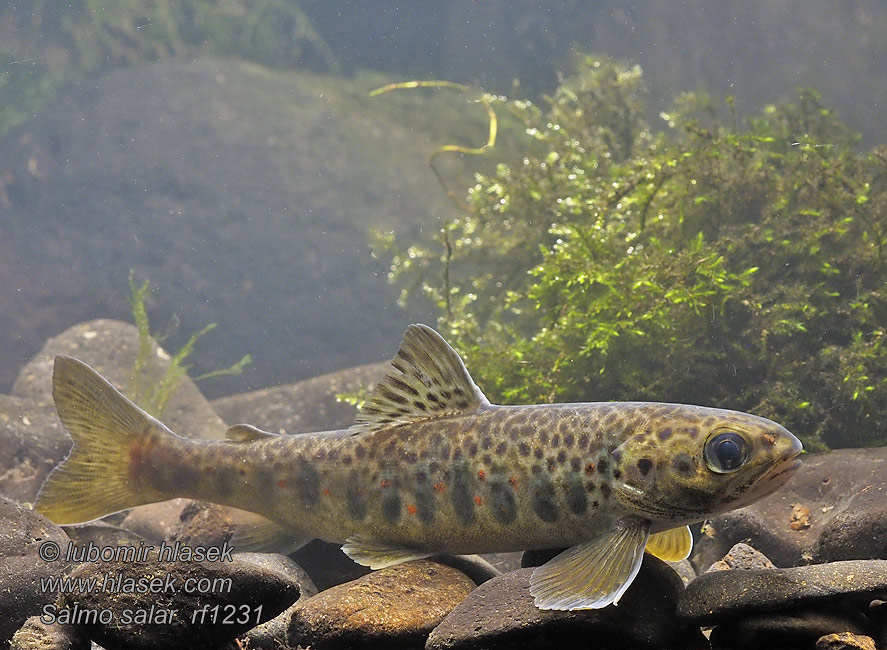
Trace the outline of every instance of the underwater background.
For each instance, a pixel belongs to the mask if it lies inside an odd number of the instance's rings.
[[[883,369],[884,285],[884,122],[887,9],[883,2],[753,2],[724,6],[701,2],[475,2],[156,1],[58,3],[33,0],[0,4],[0,297],[0,386],[10,387],[21,365],[51,336],[80,321],[104,316],[133,321],[133,292],[148,283],[142,298],[152,333],[174,352],[210,324],[218,325],[187,350],[193,376],[231,366],[242,372],[200,382],[209,397],[280,384],[389,357],[406,323],[420,320],[441,327],[491,397],[504,401],[632,399],[687,401],[748,410],[782,421],[814,449],[884,442],[876,424],[887,400]],[[445,80],[470,87],[393,90],[370,97],[372,89],[408,80]],[[486,143],[496,143],[481,155],[465,153]]]

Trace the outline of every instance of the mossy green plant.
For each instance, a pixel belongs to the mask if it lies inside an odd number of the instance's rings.
[[[700,94],[680,96],[657,130],[647,121],[641,70],[605,59],[586,56],[543,107],[523,100],[509,102],[509,111],[524,121],[527,137],[523,156],[489,174],[478,174],[468,193],[469,213],[446,224],[432,239],[405,245],[391,238],[378,242],[392,258],[391,277],[407,294],[418,289],[439,305],[441,331],[465,356],[468,365],[490,397],[510,404],[540,401],[662,400],[735,408],[776,419],[801,437],[808,449],[887,443],[882,424],[887,414],[886,342],[887,294],[887,149],[857,152],[858,139],[810,89],[799,90],[796,100],[773,105],[742,125],[727,100],[723,109]]]
[[[151,378],[149,370],[149,362],[155,348],[154,340],[163,340],[152,335],[146,305],[146,301],[149,290],[149,281],[137,283],[132,272],[129,277],[130,291],[130,302],[133,319],[138,331],[138,347],[134,361],[129,392],[135,401],[145,410],[156,417],[160,417],[180,382],[188,373],[191,366],[185,363],[187,359],[192,353],[197,341],[216,327],[217,323],[212,323],[190,336],[185,344],[165,361],[164,371],[159,377]],[[251,355],[246,354],[237,362],[226,368],[208,372],[194,377],[194,382],[216,376],[240,374],[252,361]]]

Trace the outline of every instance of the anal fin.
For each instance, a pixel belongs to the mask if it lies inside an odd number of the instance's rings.
[[[356,563],[369,567],[374,570],[383,568],[411,560],[426,558],[436,554],[435,552],[423,550],[400,547],[383,542],[372,540],[358,534],[348,538],[342,548],[343,552]]]
[[[598,609],[617,602],[632,582],[639,571],[650,529],[650,522],[639,518],[631,517],[619,520],[612,529],[597,539],[571,547],[533,571],[530,580],[530,592],[534,599],[535,605],[541,609],[561,610]]]
[[[651,534],[646,545],[646,550],[661,560],[674,562],[686,559],[690,554],[693,544],[692,534],[688,526],[682,526],[657,533]]]

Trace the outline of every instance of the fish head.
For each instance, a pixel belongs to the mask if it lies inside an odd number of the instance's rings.
[[[650,417],[627,439],[611,453],[613,468],[613,491],[624,506],[634,513],[661,524],[676,525],[696,522],[715,514],[742,507],[770,494],[785,483],[800,466],[801,442],[782,426],[768,419],[734,411],[686,406],[664,418]]]

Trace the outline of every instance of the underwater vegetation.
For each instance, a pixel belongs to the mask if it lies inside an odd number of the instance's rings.
[[[576,71],[540,106],[528,101],[500,100],[493,108],[521,121],[529,137],[521,158],[477,179],[468,192],[468,210],[430,238],[410,245],[382,236],[376,244],[392,256],[391,279],[403,287],[402,299],[419,291],[437,302],[441,332],[461,351],[490,399],[506,402],[637,400],[675,401],[737,409],[772,418],[799,435],[809,450],[887,443],[883,422],[887,419],[887,294],[887,147],[863,153],[854,148],[859,139],[821,101],[815,90],[801,89],[794,100],[766,107],[762,114],[739,124],[729,97],[722,108],[701,94],[680,96],[658,130],[647,117],[641,69],[590,56],[579,60]]]
[[[216,327],[218,323],[210,323],[199,331],[191,334],[185,344],[176,352],[170,356],[162,374],[158,376],[151,371],[150,356],[155,352],[154,341],[161,342],[166,337],[152,334],[146,305],[146,301],[150,286],[148,281],[137,283],[132,271],[129,278],[130,290],[129,299],[134,323],[137,327],[139,344],[133,364],[131,380],[129,390],[135,401],[146,411],[157,418],[161,416],[180,382],[189,372],[191,365],[184,362],[192,353],[198,340]],[[226,368],[211,371],[191,378],[195,381],[217,376],[240,374],[246,366],[253,362],[251,355],[246,354],[237,362]]]

